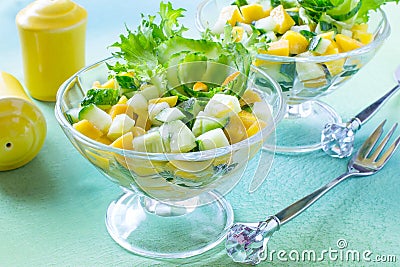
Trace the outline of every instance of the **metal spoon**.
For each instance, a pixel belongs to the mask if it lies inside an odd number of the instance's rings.
[[[394,76],[398,84],[392,89],[379,99],[356,115],[356,116],[345,123],[330,123],[326,125],[321,134],[321,138],[322,148],[324,152],[333,157],[343,158],[351,155],[353,151],[353,146],[355,133],[360,129],[362,125],[366,123],[379,109],[384,103],[400,89],[400,66],[398,66],[394,73]]]

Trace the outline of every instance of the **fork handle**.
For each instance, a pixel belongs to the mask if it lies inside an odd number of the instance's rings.
[[[333,180],[324,186],[315,191],[299,200],[277,213],[275,216],[279,221],[279,225],[282,225],[294,218],[305,210],[331,189],[344,180],[349,177],[350,177],[356,174],[353,172],[346,172]]]
[[[358,120],[359,126],[360,126],[370,119],[379,109],[388,99],[400,89],[400,83],[397,84],[397,85],[380,98],[356,115],[352,120]]]

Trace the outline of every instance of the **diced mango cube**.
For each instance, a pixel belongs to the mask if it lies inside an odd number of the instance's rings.
[[[96,141],[106,145],[109,145],[113,142],[106,136],[104,135],[96,139]]]
[[[167,97],[166,97],[150,99],[148,102],[150,104],[162,103],[163,102],[168,103],[170,107],[174,107],[176,105],[178,98],[178,96],[169,96]]]
[[[201,82],[196,82],[193,86],[193,90],[196,91],[208,91],[208,86],[205,84]]]
[[[116,84],[115,83],[115,79],[111,79],[101,85],[101,88],[109,88],[107,89],[115,88]]]
[[[277,25],[277,29],[276,31],[281,34],[283,34],[291,28],[291,27],[295,25],[295,22],[282,6],[283,5],[280,5],[271,10],[270,16],[273,18]]]
[[[89,121],[85,119],[73,124],[73,128],[77,130],[77,131],[90,138],[95,140],[99,138],[103,135],[102,131],[97,128],[94,124]]]
[[[226,78],[222,84],[222,86],[228,85],[231,82],[237,78],[240,74],[240,73],[241,72],[237,71],[231,74],[227,77]]]
[[[264,50],[259,51],[259,53],[263,53],[271,55],[282,56],[289,56],[289,41],[285,39],[281,39],[279,40],[274,42],[268,43],[268,47],[266,51]]]
[[[374,37],[372,33],[365,32],[361,31],[353,31],[353,38],[359,41],[363,44],[368,44],[373,41]]]
[[[109,112],[108,112],[112,119],[114,119],[117,115],[124,114],[125,114],[128,108],[128,105],[126,104],[115,104],[110,108]]]
[[[112,147],[129,150],[133,150],[133,134],[132,132],[128,132],[118,138],[113,142],[111,144]]]
[[[246,130],[247,136],[250,137],[254,135],[260,131],[264,128],[265,128],[267,124],[263,121],[261,120],[257,120]]]
[[[222,9],[218,20],[228,22],[231,26],[235,26],[237,22],[243,22],[243,17],[239,10],[238,6],[234,5],[228,5],[230,6],[226,6]]]
[[[239,26],[234,26],[232,29],[232,38],[234,42],[240,42],[243,38],[244,32],[244,28]]]
[[[320,37],[326,39],[333,40],[334,36],[335,36],[335,32],[333,31],[327,31],[329,32],[325,32],[317,35]]]
[[[128,100],[128,98],[127,97],[123,95],[124,96],[121,96],[117,103],[118,104],[126,104]]]
[[[250,24],[251,23],[267,16],[270,14],[270,9],[264,10],[263,6],[260,4],[248,4],[250,5],[245,5],[240,7],[240,11],[241,11],[243,17],[244,23]]]
[[[257,121],[257,117],[253,114],[244,110],[243,110],[239,112],[238,115],[246,129],[247,130],[251,125],[252,127],[253,123]]]
[[[366,23],[362,23],[360,24],[356,24],[352,26],[351,31],[358,31],[367,32],[368,30],[368,24]]]
[[[342,52],[346,52],[362,47],[364,44],[348,36],[341,34],[337,34],[335,37],[336,42],[339,48],[339,51]]]
[[[259,94],[252,90],[248,89],[243,93],[243,94],[240,99],[239,102],[241,106],[252,104],[256,102],[261,102],[262,100]]]
[[[304,37],[301,33],[290,30],[289,30],[285,32],[285,34],[280,38],[289,41],[289,53],[297,55],[306,51],[309,44],[308,40]]]

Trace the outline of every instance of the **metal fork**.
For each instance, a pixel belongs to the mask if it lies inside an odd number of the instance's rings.
[[[384,151],[384,149],[397,127],[397,122],[391,129],[378,146],[377,143],[383,132],[383,127],[386,121],[385,119],[368,138],[357,152],[351,159],[348,164],[348,170],[344,173],[324,186],[296,202],[274,215],[269,217],[264,221],[258,223],[235,223],[229,230],[227,235],[226,246],[227,254],[236,262],[253,264],[257,264],[262,260],[266,259],[267,242],[274,232],[279,230],[280,226],[286,223],[294,218],[305,210],[336,185],[350,177],[357,176],[369,176],[381,170],[391,157],[400,144],[400,136],[395,140],[391,146]],[[375,146],[375,151],[371,152]]]

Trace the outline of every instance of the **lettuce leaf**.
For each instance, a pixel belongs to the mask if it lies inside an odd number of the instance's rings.
[[[369,16],[368,14],[370,10],[376,10],[383,5],[387,3],[392,2],[398,3],[400,1],[398,0],[362,0],[362,3],[359,11],[358,12],[356,21],[358,22],[356,23],[364,23],[368,22]]]

